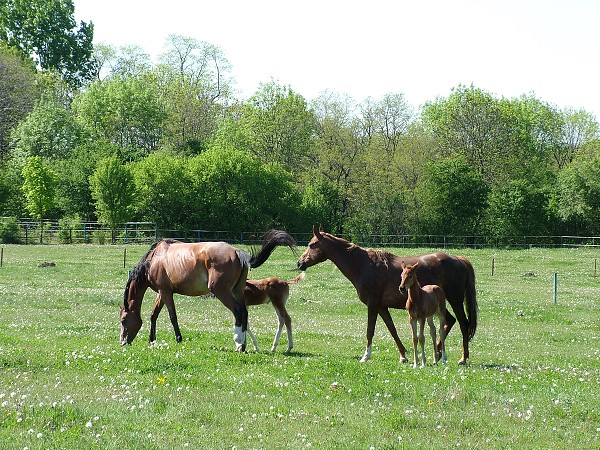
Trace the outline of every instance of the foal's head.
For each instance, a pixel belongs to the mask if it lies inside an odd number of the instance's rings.
[[[406,294],[407,290],[411,287],[416,280],[416,269],[418,268],[419,262],[418,262],[413,265],[406,265],[404,261],[402,261],[401,266],[403,270],[401,278],[401,282],[399,287],[399,291],[403,294]]]

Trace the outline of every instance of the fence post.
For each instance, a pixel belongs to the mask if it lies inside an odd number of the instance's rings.
[[[558,282],[558,274],[555,272],[553,275],[553,295],[554,303],[556,306],[557,302],[557,298]]]
[[[495,266],[495,259],[493,256],[492,261],[491,276],[494,276]]]
[[[4,251],[3,247],[1,248],[0,249],[0,268],[2,268],[3,262],[3,249]]]

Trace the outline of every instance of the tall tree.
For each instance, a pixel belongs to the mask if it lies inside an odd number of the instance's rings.
[[[298,173],[303,169],[307,162],[308,151],[315,124],[313,114],[303,97],[295,92],[289,87],[281,86],[273,81],[266,84],[261,84],[258,91],[246,102],[240,121],[241,128],[248,137],[251,152],[265,162],[275,161],[281,163],[289,172]]]
[[[135,194],[135,187],[132,174],[128,167],[124,166],[117,155],[113,155],[99,162],[98,166],[89,180],[93,199],[94,198],[98,220],[111,228],[111,232],[112,242],[115,243],[115,230],[118,225],[128,221],[131,217],[132,211],[132,206]]]
[[[7,157],[9,147],[11,131],[33,108],[37,100],[41,94],[41,90],[36,82],[35,69],[31,63],[27,63],[17,52],[0,43],[0,163]]]
[[[74,18],[74,8],[72,0],[4,0],[0,5],[0,40],[5,42],[10,46],[18,48],[25,54],[31,57],[40,68],[57,71],[65,81],[76,87],[92,79],[96,72],[95,63],[92,57],[93,45],[93,24],[81,21],[78,28]]]
[[[160,56],[161,63],[155,71],[160,92],[169,116],[165,123],[165,137],[164,142],[167,146],[176,150],[194,154],[206,150],[218,126],[219,121],[232,93],[232,82],[230,76],[231,66],[221,50],[217,46],[185,36],[169,35],[165,44],[165,52]]]
[[[575,234],[583,233],[597,235],[600,231],[600,155],[588,156],[576,158],[559,173],[557,186],[558,204],[558,212],[561,218],[571,227],[568,231]]]
[[[487,186],[479,172],[462,157],[458,156],[446,159],[439,159],[426,165],[424,173],[419,187],[421,208],[419,216],[423,233],[453,236],[471,236],[477,233],[480,220],[486,205],[487,195]]]
[[[137,160],[157,149],[163,134],[163,125],[165,118],[165,112],[151,74],[145,74],[141,76],[129,77],[116,77],[103,82],[99,81],[94,82],[89,88],[74,99],[73,106],[77,119],[92,136],[97,139],[104,139],[120,148],[120,155],[123,160]]]
[[[42,224],[46,214],[55,207],[55,198],[57,177],[55,173],[47,166],[39,156],[29,157],[22,171],[24,180],[22,188],[26,198],[26,207],[32,216],[38,219],[40,226],[40,243],[42,242],[43,234],[43,229]]]
[[[83,130],[75,121],[71,112],[54,99],[44,97],[35,107],[25,120],[18,125],[12,135],[13,154],[20,156],[23,160],[30,156],[40,156],[47,159],[66,159],[82,140]]]

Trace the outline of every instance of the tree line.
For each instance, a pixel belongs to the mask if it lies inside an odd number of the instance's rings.
[[[165,229],[259,230],[277,226],[292,232],[305,232],[320,222],[328,231],[353,236],[368,234],[440,234],[450,236],[486,235],[501,240],[523,235],[597,235],[600,231],[600,144],[597,119],[587,111],[553,105],[531,94],[507,99],[473,86],[457,85],[447,96],[433,99],[415,111],[400,92],[357,101],[344,94],[326,92],[310,102],[290,87],[268,80],[248,99],[237,98],[231,65],[219,47],[186,36],[170,35],[158,62],[153,62],[141,47],[92,45],[93,23],[75,24],[70,0],[32,1],[27,14],[22,14],[23,2],[8,0],[0,10],[0,216],[46,219],[98,220],[112,227],[127,221],[150,221]],[[56,20],[41,32],[35,17],[47,15],[50,7]]]

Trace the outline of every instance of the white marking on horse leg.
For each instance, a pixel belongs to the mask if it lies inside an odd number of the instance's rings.
[[[236,345],[236,351],[241,352],[246,342],[246,332],[242,331],[242,327],[240,326],[234,326],[234,334],[233,338]]]
[[[367,346],[365,352],[360,361],[362,363],[363,363],[369,360],[371,356],[371,346]]]

